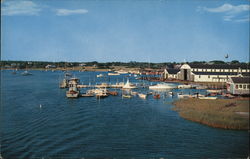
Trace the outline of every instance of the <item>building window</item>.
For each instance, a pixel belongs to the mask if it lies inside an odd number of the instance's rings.
[[[242,89],[242,85],[239,85],[239,88]]]
[[[208,75],[208,78],[210,78],[210,75]]]
[[[246,85],[243,85],[243,89],[246,89]]]
[[[235,85],[235,89],[238,89],[238,85]]]
[[[250,84],[248,84],[247,87],[247,89],[250,89]]]
[[[199,78],[201,78],[201,75],[199,75]]]

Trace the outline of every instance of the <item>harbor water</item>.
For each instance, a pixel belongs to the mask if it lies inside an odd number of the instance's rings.
[[[94,97],[84,97],[76,99],[69,99],[65,97],[66,89],[59,89],[59,81],[64,73],[60,71],[29,71],[34,75],[26,76],[22,76],[20,71],[16,74],[12,74],[11,71],[5,70],[1,72],[1,112],[0,116],[1,146],[1,154],[3,158],[24,158],[84,158],[152,158],[247,158],[248,155],[249,143],[248,131],[240,131],[226,130],[209,127],[204,125],[186,120],[180,117],[177,112],[172,110],[173,105],[171,103],[177,98],[169,96],[167,92],[158,92],[163,96],[156,100],[150,94],[146,100],[135,96],[129,99],[122,98],[120,90],[118,96],[112,96],[102,99],[97,99]],[[136,80],[135,77],[128,77],[125,75],[95,78],[101,72],[72,72],[75,76],[79,78],[83,84],[92,84],[104,82],[109,82],[113,83],[126,81],[129,78],[131,83],[148,82]],[[150,91],[144,88],[141,88],[133,91],[144,92]],[[192,93],[197,90],[184,90]],[[81,89],[82,93],[87,90]],[[173,90],[175,92],[182,90]]]

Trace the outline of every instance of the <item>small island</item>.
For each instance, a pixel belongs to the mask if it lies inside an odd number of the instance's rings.
[[[220,99],[212,100],[198,99],[190,98],[188,99],[183,99],[176,101],[172,104],[174,104],[173,110],[174,110],[178,111],[180,116],[186,119],[213,127],[218,128],[228,129],[241,130],[248,130],[249,128],[249,98],[245,99]]]

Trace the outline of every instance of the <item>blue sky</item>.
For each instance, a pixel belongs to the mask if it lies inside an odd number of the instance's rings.
[[[224,60],[224,55],[228,53],[229,57],[228,61],[234,60],[245,61],[249,61],[249,11],[250,9],[248,0],[183,0],[97,0],[95,1],[87,0],[4,0],[1,5],[2,19],[2,39],[1,56],[2,60],[55,61],[97,61],[101,62],[116,61],[166,62],[199,61]]]

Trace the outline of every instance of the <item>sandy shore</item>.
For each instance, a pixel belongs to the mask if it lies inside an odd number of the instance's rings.
[[[176,101],[173,103],[175,107],[172,109],[178,111],[180,116],[188,120],[189,120],[207,125],[212,127],[219,128],[227,129],[244,130],[248,130],[249,128],[249,98],[247,99],[219,99],[213,100],[191,99],[183,99]]]

